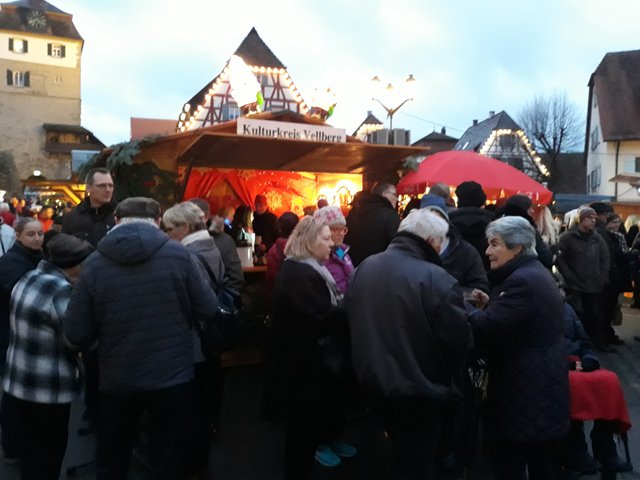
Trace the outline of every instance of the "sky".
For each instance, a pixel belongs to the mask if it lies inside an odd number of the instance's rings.
[[[225,64],[253,26],[286,68],[305,99],[310,99],[314,89],[330,87],[336,92],[338,104],[330,123],[352,134],[370,111],[388,126],[385,110],[372,100],[383,95],[372,90],[370,79],[377,74],[385,83],[401,86],[410,73],[417,79],[413,92],[402,95],[395,102],[383,99],[390,108],[413,96],[393,117],[393,127],[410,129],[412,142],[446,125],[448,134],[459,138],[475,119],[484,120],[490,112],[505,110],[517,121],[522,108],[536,96],[564,93],[586,118],[589,78],[607,52],[640,49],[640,5],[637,0],[439,0],[246,0],[227,1],[211,0],[49,0],[54,6],[74,15],[74,23],[85,41],[82,59],[82,124],[108,145],[130,139],[130,117],[177,119],[184,103],[220,73]]]

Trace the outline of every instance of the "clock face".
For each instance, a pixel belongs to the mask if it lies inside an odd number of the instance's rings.
[[[26,18],[29,25],[34,28],[39,29],[44,28],[47,24],[47,18],[42,11],[34,10],[28,13]]]

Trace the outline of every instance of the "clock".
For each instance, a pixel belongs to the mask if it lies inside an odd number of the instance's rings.
[[[29,26],[35,29],[41,29],[47,26],[47,18],[43,12],[38,10],[32,10],[27,13],[26,20]]]

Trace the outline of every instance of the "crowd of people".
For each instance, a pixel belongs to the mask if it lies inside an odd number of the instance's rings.
[[[221,285],[240,291],[245,283],[237,246],[254,245],[257,264],[267,264],[266,285],[271,310],[263,407],[265,419],[284,422],[286,433],[283,455],[284,479],[309,479],[314,462],[334,468],[359,451],[342,437],[352,412],[365,407],[378,419],[392,446],[386,473],[393,479],[459,478],[476,454],[481,422],[499,479],[552,479],[561,467],[590,474],[598,462],[605,471],[624,471],[630,466],[616,454],[613,422],[597,421],[591,433],[593,459],[586,448],[583,423],[569,419],[570,370],[586,374],[601,369],[595,350],[608,353],[623,343],[613,328],[620,316],[619,296],[638,285],[637,255],[640,240],[622,231],[621,219],[606,202],[579,207],[564,226],[557,225],[547,207],[535,206],[527,196],[515,195],[495,209],[477,182],[458,184],[453,202],[448,185],[436,184],[399,214],[396,186],[384,182],[357,194],[349,211],[324,203],[301,219],[291,211],[276,217],[263,194],[256,197],[254,206],[211,214],[208,200],[194,198],[163,210],[154,199],[139,197],[113,202],[113,179],[107,169],[94,169],[87,175],[87,198],[63,216],[60,228],[46,235],[42,221],[30,215],[11,219],[11,232],[1,231],[4,251],[0,261],[0,356],[4,373],[0,417],[4,458],[21,460],[22,479],[58,479],[67,444],[71,404],[83,389],[85,430],[97,432],[96,478],[126,478],[134,444],[142,427],[151,479],[210,479],[209,440],[218,430],[224,385],[219,352],[203,348],[203,326],[214,324]],[[486,390],[486,407],[480,415],[478,390]],[[618,381],[611,371],[607,381]]]

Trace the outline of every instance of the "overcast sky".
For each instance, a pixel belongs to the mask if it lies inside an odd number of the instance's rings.
[[[411,129],[412,142],[445,124],[450,135],[459,137],[474,119],[486,119],[490,110],[504,110],[517,120],[522,107],[536,95],[564,92],[581,112],[586,112],[588,79],[606,52],[640,49],[640,3],[636,0],[443,0],[314,0],[230,1],[208,0],[49,0],[54,6],[74,15],[74,23],[85,41],[82,62],[82,123],[108,145],[129,139],[129,117],[177,119],[183,104],[222,71],[223,66],[253,26],[279,59],[307,100],[315,88],[329,86],[338,93],[338,104],[330,123],[353,133],[370,109],[381,121],[386,121],[384,110],[371,101],[370,78],[377,74],[384,81],[400,85],[409,73],[417,79],[415,100],[406,104],[394,117],[394,127]]]

